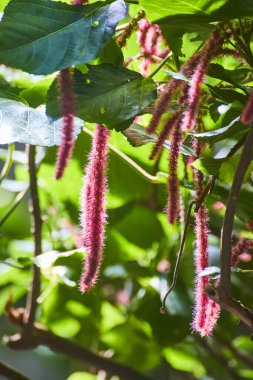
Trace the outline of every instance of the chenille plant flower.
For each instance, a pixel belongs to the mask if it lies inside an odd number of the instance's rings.
[[[97,125],[93,137],[92,144],[92,148],[89,156],[89,160],[85,170],[84,184],[81,194],[81,215],[82,237],[82,246],[86,249],[87,255],[80,283],[80,288],[81,292],[89,291],[94,285],[97,279],[100,265],[102,259],[104,239],[104,232],[106,220],[105,200],[106,186],[107,181],[106,177],[107,159],[109,134],[110,134],[109,130],[101,125]]]
[[[72,154],[74,143],[74,118],[75,114],[74,103],[74,96],[72,88],[72,78],[70,69],[63,69],[58,75],[58,82],[60,93],[60,102],[63,120],[62,131],[62,138],[61,143],[58,150],[56,167],[55,178],[60,179],[63,175],[66,167]]]

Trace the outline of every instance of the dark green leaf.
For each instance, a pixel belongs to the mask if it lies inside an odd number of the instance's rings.
[[[133,71],[123,68],[107,64],[100,65],[87,65],[88,71],[83,75],[79,70],[75,70],[74,75],[74,84],[73,89],[75,93],[75,103],[76,115],[85,121],[106,124],[107,127],[114,128],[133,117],[155,100],[156,96],[156,86],[152,79],[144,78],[139,74]],[[54,118],[58,118],[61,113],[58,101],[58,90],[56,80],[48,92],[47,107],[47,111],[48,115]],[[128,128],[129,122],[122,124],[122,130]]]
[[[148,134],[147,130],[140,125],[136,124],[132,124],[129,128],[125,130],[124,134],[129,142],[133,147],[138,147],[144,145],[148,143],[157,142],[158,138],[156,134],[152,134],[152,135]],[[180,149],[180,153],[187,156],[192,156],[193,152],[191,148],[185,144],[181,144]],[[165,149],[170,150],[170,143],[169,141],[165,141],[164,145],[163,145]]]
[[[73,65],[90,62],[97,57],[114,32],[116,26],[119,21],[124,18],[126,8],[123,0],[118,0],[110,4],[103,6],[106,3],[98,2],[84,7],[69,5],[64,3],[45,0],[26,0],[26,2],[19,0],[12,0],[6,8],[2,22],[0,24],[0,43],[1,47],[0,56],[0,62],[9,66],[15,67],[34,74],[48,74]]]
[[[219,170],[221,166],[224,161],[224,159],[217,159],[210,157],[205,157],[198,159],[193,162],[192,165],[199,170],[205,174],[210,175],[212,175],[217,177],[219,173]]]
[[[233,138],[236,136],[246,133],[249,127],[245,125],[239,121],[239,117],[235,118],[230,124],[224,127],[210,131],[202,133],[194,134],[190,134],[199,140],[208,142],[209,144],[213,144],[219,141],[221,141],[228,138]]]

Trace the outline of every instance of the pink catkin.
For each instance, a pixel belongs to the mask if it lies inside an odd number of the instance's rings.
[[[176,112],[174,112],[172,116],[169,117],[165,123],[161,132],[156,143],[153,148],[153,149],[149,158],[152,159],[153,159],[159,155],[163,147],[163,145],[166,140],[169,136],[174,127],[178,121],[179,113],[177,110]]]
[[[241,118],[242,122],[247,125],[248,124],[252,124],[253,122],[253,92],[251,92],[248,102],[246,106],[243,111]]]
[[[192,325],[193,330],[197,332],[202,336],[209,335],[211,323],[207,318],[207,310],[209,302],[209,298],[205,293],[205,288],[208,284],[209,280],[209,276],[204,276],[200,277],[198,276],[208,265],[208,235],[209,231],[207,226],[208,222],[208,217],[206,208],[203,204],[195,215],[195,222],[196,244],[195,259],[196,275],[195,298],[194,316],[193,320]]]
[[[168,220],[170,224],[175,224],[177,220],[179,213],[179,194],[178,171],[178,165],[179,151],[182,138],[182,134],[180,128],[180,124],[179,120],[176,124],[175,122],[172,132],[169,161],[169,169],[168,192],[168,201],[167,210]]]
[[[71,73],[69,69],[65,69],[59,72],[58,79],[58,83],[60,91],[60,102],[62,115],[63,119],[62,132],[62,140],[58,150],[55,176],[56,180],[61,178],[72,154],[74,143],[74,117],[75,113],[74,106],[74,95],[72,89],[72,80]]]
[[[81,195],[82,209],[81,215],[82,237],[82,246],[86,249],[87,255],[80,283],[80,288],[81,292],[89,291],[94,285],[96,281],[102,257],[104,238],[104,232],[106,220],[105,202],[106,184],[107,183],[106,176],[107,160],[108,150],[109,130],[100,125],[97,125],[93,138],[92,147],[88,164],[86,168],[86,174],[84,178],[84,183]]]
[[[253,247],[253,240],[248,238],[239,238],[239,239],[236,244],[233,248],[231,254],[231,265],[232,267],[236,267],[237,266],[239,261],[240,261],[240,255],[245,253],[248,254]]]
[[[139,23],[138,44],[139,42],[140,49],[144,57],[143,61],[141,63],[140,67],[140,71],[143,76],[148,76],[150,72],[150,68],[151,64],[156,63],[156,57],[163,59],[165,58],[169,51],[168,48],[161,50],[161,46],[164,41],[161,30],[159,25],[150,23],[145,17]]]

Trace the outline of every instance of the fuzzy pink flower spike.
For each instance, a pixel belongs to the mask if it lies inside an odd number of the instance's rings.
[[[246,106],[243,111],[241,118],[242,122],[247,125],[253,123],[253,92],[251,92],[248,102]]]
[[[219,316],[220,308],[218,304],[208,298],[208,297],[205,293],[205,289],[209,282],[209,276],[205,276],[199,277],[199,275],[209,264],[208,241],[208,236],[209,232],[208,227],[208,211],[203,203],[195,215],[195,233],[196,237],[195,262],[196,281],[195,286],[195,305],[192,326],[193,330],[199,333],[202,337],[205,336],[211,335],[214,326]],[[198,200],[202,192],[203,182],[203,174],[195,169],[194,171],[196,184],[195,200]],[[195,157],[199,157],[202,149],[202,144],[195,139],[194,139],[192,143],[194,149]]]
[[[74,117],[75,113],[74,106],[74,95],[72,89],[72,79],[70,69],[65,69],[59,72],[58,79],[58,83],[60,90],[60,101],[62,114],[63,118],[62,133],[62,140],[58,150],[55,177],[57,180],[61,178],[72,154],[74,143]]]
[[[104,232],[106,220],[105,200],[106,186],[106,179],[107,157],[108,150],[109,130],[101,125],[97,125],[93,136],[92,147],[88,163],[86,167],[86,174],[84,178],[84,183],[81,195],[81,202],[82,208],[81,215],[82,237],[82,246],[87,250],[87,255],[83,271],[80,282],[80,288],[81,292],[87,292],[93,287],[97,279],[100,264],[102,259],[104,238]]]
[[[169,224],[175,224],[177,220],[179,213],[179,194],[178,171],[178,162],[180,145],[182,140],[182,134],[180,128],[180,118],[174,125],[172,132],[169,161],[169,170],[168,193],[168,201],[167,212]]]
[[[139,23],[138,44],[139,42],[141,52],[144,58],[140,66],[140,71],[143,76],[148,76],[150,71],[150,67],[152,63],[156,63],[156,57],[163,59],[165,58],[169,51],[168,47],[161,51],[161,46],[164,41],[166,45],[166,43],[162,35],[162,32],[159,25],[150,23],[145,17]]]
[[[163,147],[163,145],[166,140],[169,136],[170,134],[173,130],[174,126],[178,123],[179,111],[175,111],[173,115],[169,117],[165,123],[156,143],[153,148],[153,149],[149,158],[152,159],[153,159],[159,155]]]
[[[209,324],[207,318],[207,309],[209,301],[208,297],[205,293],[205,289],[209,282],[209,276],[204,276],[200,277],[198,276],[208,265],[208,233],[209,231],[207,226],[208,222],[208,217],[206,208],[203,204],[198,211],[195,216],[196,249],[195,254],[196,277],[195,298],[195,302],[194,317],[193,321],[192,326],[195,331],[200,333],[201,336],[209,335],[210,331]]]

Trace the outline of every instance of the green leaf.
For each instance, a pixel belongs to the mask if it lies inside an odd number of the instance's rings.
[[[117,128],[117,124],[124,122],[135,116],[156,99],[156,86],[152,79],[144,78],[139,74],[130,70],[108,64],[101,65],[87,65],[88,71],[83,75],[79,70],[75,70],[74,75],[74,83],[73,88],[75,95],[75,105],[76,115],[87,122],[92,122],[104,124],[110,128],[121,129],[125,129],[130,125],[126,122],[121,128]],[[47,111],[48,115],[54,118],[58,118],[61,113],[58,100],[58,90],[56,80],[49,90],[47,100]]]
[[[218,177],[220,168],[225,159],[224,158],[218,159],[217,159],[210,157],[205,157],[198,159],[193,162],[192,165],[193,166],[197,169],[204,173],[204,174],[211,175]]]
[[[225,4],[227,0],[218,0],[214,2],[209,0],[199,0],[194,2],[191,0],[159,0],[152,2],[149,0],[140,0],[139,3],[144,6],[147,12],[148,18],[152,17],[150,18],[153,20],[158,20],[164,18],[172,18],[180,15],[181,19],[184,16],[195,16],[194,19],[196,21],[209,21],[213,12],[221,7],[221,5]]]
[[[133,147],[138,147],[144,145],[148,143],[153,143],[158,141],[158,138],[156,134],[152,134],[150,135],[145,128],[138,124],[132,124],[129,128],[124,131],[125,136],[129,142]],[[187,156],[191,156],[193,155],[193,151],[190,147],[185,144],[181,144],[180,149],[180,153]],[[170,143],[169,141],[165,141],[163,145],[165,149],[170,150]]]
[[[189,134],[193,136],[199,140],[208,142],[209,144],[213,144],[219,141],[221,141],[228,138],[233,138],[236,136],[246,133],[249,127],[245,125],[239,121],[239,117],[235,118],[231,123],[224,127],[210,131],[202,133],[194,134],[195,133],[191,133]]]
[[[34,109],[14,100],[0,98],[0,113],[1,117],[0,122],[0,144],[8,144],[16,142],[35,145],[48,146],[59,145],[61,141],[61,135],[62,119],[59,119],[52,122],[47,117],[45,113],[44,106],[38,109]],[[80,133],[83,122],[79,119],[75,118],[75,137]]]
[[[242,80],[248,75],[249,75],[250,70],[245,68],[236,69],[230,70],[225,69],[222,65],[211,63],[208,70],[208,75],[212,77],[220,79],[227,82],[235,85],[236,87],[236,82],[240,82]]]
[[[207,276],[215,274],[220,273],[220,268],[215,266],[211,266],[206,268],[197,275],[200,277]]]
[[[118,0],[110,4],[103,6],[105,2],[98,2],[84,7],[69,5],[64,3],[45,0],[27,0],[24,2],[20,0],[12,0],[6,8],[2,22],[0,24],[0,43],[1,47],[0,56],[0,62],[8,66],[15,67],[34,74],[48,74],[70,66],[90,62],[96,58],[114,33],[117,24],[125,15],[126,8],[123,0]]]
[[[68,257],[73,255],[77,253],[82,253],[83,251],[79,249],[77,249],[75,250],[63,252],[53,251],[49,251],[39,255],[32,259],[32,260],[38,267],[43,269],[50,268],[55,263],[57,259],[62,258]]]
[[[140,4],[145,7],[149,19],[154,20],[166,19],[171,21],[182,20],[184,19],[187,25],[187,22],[204,23],[215,21],[227,20],[240,17],[246,17],[248,18],[253,17],[253,5],[251,0],[245,0],[241,2],[237,0],[218,0],[214,1],[206,0],[199,0],[194,2],[191,0],[158,0],[154,2],[147,0],[139,0]]]

